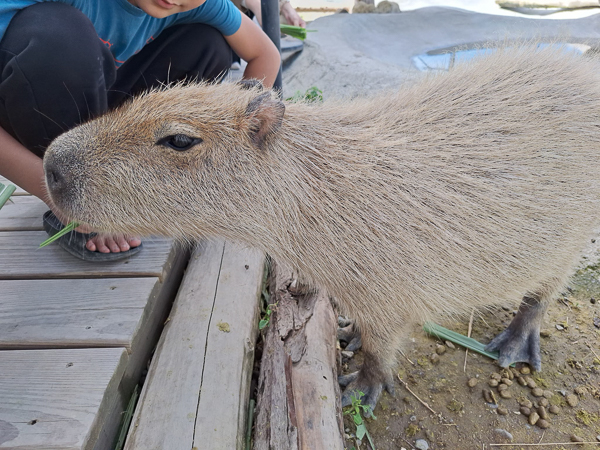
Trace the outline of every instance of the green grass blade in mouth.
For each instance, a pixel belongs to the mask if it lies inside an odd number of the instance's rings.
[[[75,229],[75,228],[79,226],[79,223],[75,222],[71,222],[61,230],[54,235],[50,237],[40,244],[39,248],[45,247],[46,246],[57,240],[61,237]]]

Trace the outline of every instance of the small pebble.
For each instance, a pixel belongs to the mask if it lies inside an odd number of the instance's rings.
[[[498,391],[500,392],[505,390],[509,388],[508,387],[507,385],[503,383],[498,385]]]
[[[518,383],[522,386],[525,386],[527,383],[525,379],[523,377],[519,376],[517,379]]]
[[[520,401],[519,402],[520,405],[525,407],[530,408],[532,407],[532,402],[528,399],[524,399]]]
[[[549,399],[553,397],[554,395],[554,393],[552,391],[548,390],[544,390],[543,393],[543,397],[546,397],[544,398]]]
[[[512,394],[507,390],[502,390],[504,391],[500,391],[500,394],[499,392],[500,397],[505,398],[505,399],[512,398]]]
[[[521,374],[530,374],[530,372],[531,372],[529,367],[528,366],[524,366],[520,368],[520,369]]]
[[[567,394],[566,400],[569,405],[569,406],[574,407],[578,404],[578,397],[574,394],[569,394],[568,396]]]
[[[578,436],[574,434],[573,433],[570,437],[571,442],[584,442],[584,440],[583,438]]]
[[[348,359],[352,358],[354,356],[354,352],[350,351],[347,351],[345,350],[341,352],[342,357]]]
[[[582,386],[577,386],[579,387],[575,388],[574,392],[581,397],[584,397],[586,393],[587,395],[587,391],[586,387]]]
[[[548,409],[549,412],[553,414],[559,414],[560,410],[560,408],[556,405],[550,405],[550,407]]]
[[[521,414],[525,416],[529,416],[531,413],[531,412],[530,408],[523,406],[519,410]]]
[[[508,411],[509,412],[507,408],[501,406],[497,408],[497,413],[500,415],[508,415]]]
[[[488,382],[488,385],[491,387],[497,387],[499,383],[498,380],[494,379],[490,379]]]
[[[558,324],[557,323],[556,328],[557,330],[562,331],[564,330],[564,327],[562,325]]]
[[[538,402],[540,406],[545,407],[547,407],[549,404],[549,402],[547,398],[543,397],[541,398],[540,398]]]
[[[513,380],[512,382],[511,379],[506,378],[502,378],[501,380],[505,385],[510,386],[513,384]]]
[[[549,330],[541,330],[540,332],[540,336],[545,338],[550,337],[551,333]]]
[[[469,387],[473,387],[477,385],[478,381],[478,379],[473,377],[468,380],[467,384]]]
[[[539,416],[537,412],[534,411],[533,410],[529,416],[528,421],[530,425],[535,425],[539,419]]]
[[[490,375],[491,380],[492,379],[496,379],[496,380],[500,381],[502,377],[499,373],[497,373],[495,372]]]
[[[531,392],[534,397],[542,397],[544,393],[544,392],[541,388],[537,388],[537,387],[533,389],[532,390]]]
[[[543,419],[539,419],[536,424],[539,427],[543,429],[545,429],[549,428],[550,424],[547,420]]]
[[[540,406],[538,409],[538,413],[541,419],[546,419],[548,418],[548,414],[545,408],[546,407]]]
[[[417,419],[418,418],[414,415],[410,417],[409,420],[411,422],[415,422]]]
[[[600,435],[598,435],[597,437],[596,435],[596,440],[600,442]]]
[[[429,444],[423,439],[417,439],[415,443],[415,448],[417,448],[419,450],[428,450],[429,448]]]
[[[445,344],[446,346],[451,349],[455,349],[455,348],[454,344],[450,341],[447,341],[446,339]]]
[[[509,368],[513,375],[513,378],[516,377],[520,376],[520,374],[516,369],[511,367],[512,368]]]
[[[596,299],[594,298],[590,298],[590,303],[592,304],[596,304]]]
[[[434,353],[429,356],[430,361],[435,364],[439,362],[439,355],[436,353]]]
[[[443,345],[438,345],[440,344],[436,345],[436,353],[439,355],[441,355],[445,353],[446,351],[446,347]]]
[[[512,380],[514,377],[513,373],[508,369],[504,369],[501,374],[503,379],[506,378],[507,378],[510,380]]]
[[[493,431],[500,436],[505,438],[511,441],[513,440],[513,438],[512,434],[507,431],[506,430],[497,428]]]
[[[526,377],[527,386],[532,389],[536,388],[537,386],[536,382],[532,379],[530,377]]]

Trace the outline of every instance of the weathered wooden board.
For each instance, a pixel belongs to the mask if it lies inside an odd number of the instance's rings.
[[[114,396],[127,362],[127,352],[121,348],[103,349],[81,349],[0,351],[0,449],[45,449],[78,450],[91,448],[99,427],[109,410],[105,406],[107,399]]]
[[[264,261],[264,256],[254,251],[219,242],[204,242],[199,244],[193,255],[154,357],[134,418],[125,448],[129,450],[190,449],[194,448],[238,449],[247,407],[247,397],[258,311],[258,301]]]
[[[194,445],[199,448],[209,442],[212,449],[217,450],[244,449],[244,443],[251,376],[254,359],[254,347],[256,339],[259,311],[259,301],[264,269],[264,255],[256,250],[244,249],[226,242],[211,322],[208,332],[208,341],[204,361],[204,370],[194,436]]]
[[[42,221],[42,216],[49,208],[45,203],[36,197],[32,196],[23,196],[19,197],[12,197],[10,201],[6,203],[0,211],[0,231],[34,231],[43,230]]]
[[[16,186],[16,190],[14,191],[12,195],[15,196],[28,196],[32,195],[30,194],[10,181],[5,178],[1,176],[0,177],[0,183],[5,185],[7,184],[11,184]]]
[[[55,278],[90,278],[113,277],[162,277],[164,271],[163,267],[172,259],[177,247],[171,240],[159,238],[147,239],[143,241],[145,248],[139,253],[125,260],[104,263],[83,261],[69,254],[55,244],[39,249],[38,245],[48,237],[46,233],[41,231],[8,231],[0,233],[0,279],[32,279]]]
[[[0,280],[0,349],[99,347],[124,347],[130,350],[132,340],[141,323],[142,315],[147,304],[152,301],[153,291],[158,282],[157,277],[131,279],[109,278],[104,279],[30,280]]]

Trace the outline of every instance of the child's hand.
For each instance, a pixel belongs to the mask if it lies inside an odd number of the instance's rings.
[[[306,29],[306,23],[299,15],[294,8],[289,2],[285,2],[281,7],[280,11],[289,25],[298,26]]]

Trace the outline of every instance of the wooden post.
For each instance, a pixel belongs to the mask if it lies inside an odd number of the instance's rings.
[[[337,382],[336,317],[328,297],[316,292],[302,292],[298,290],[296,277],[288,270],[273,263],[270,280],[271,304],[277,303],[264,337],[264,344],[258,388],[257,414],[254,435],[254,450],[335,449],[343,450],[343,428],[340,399],[340,390]]]

